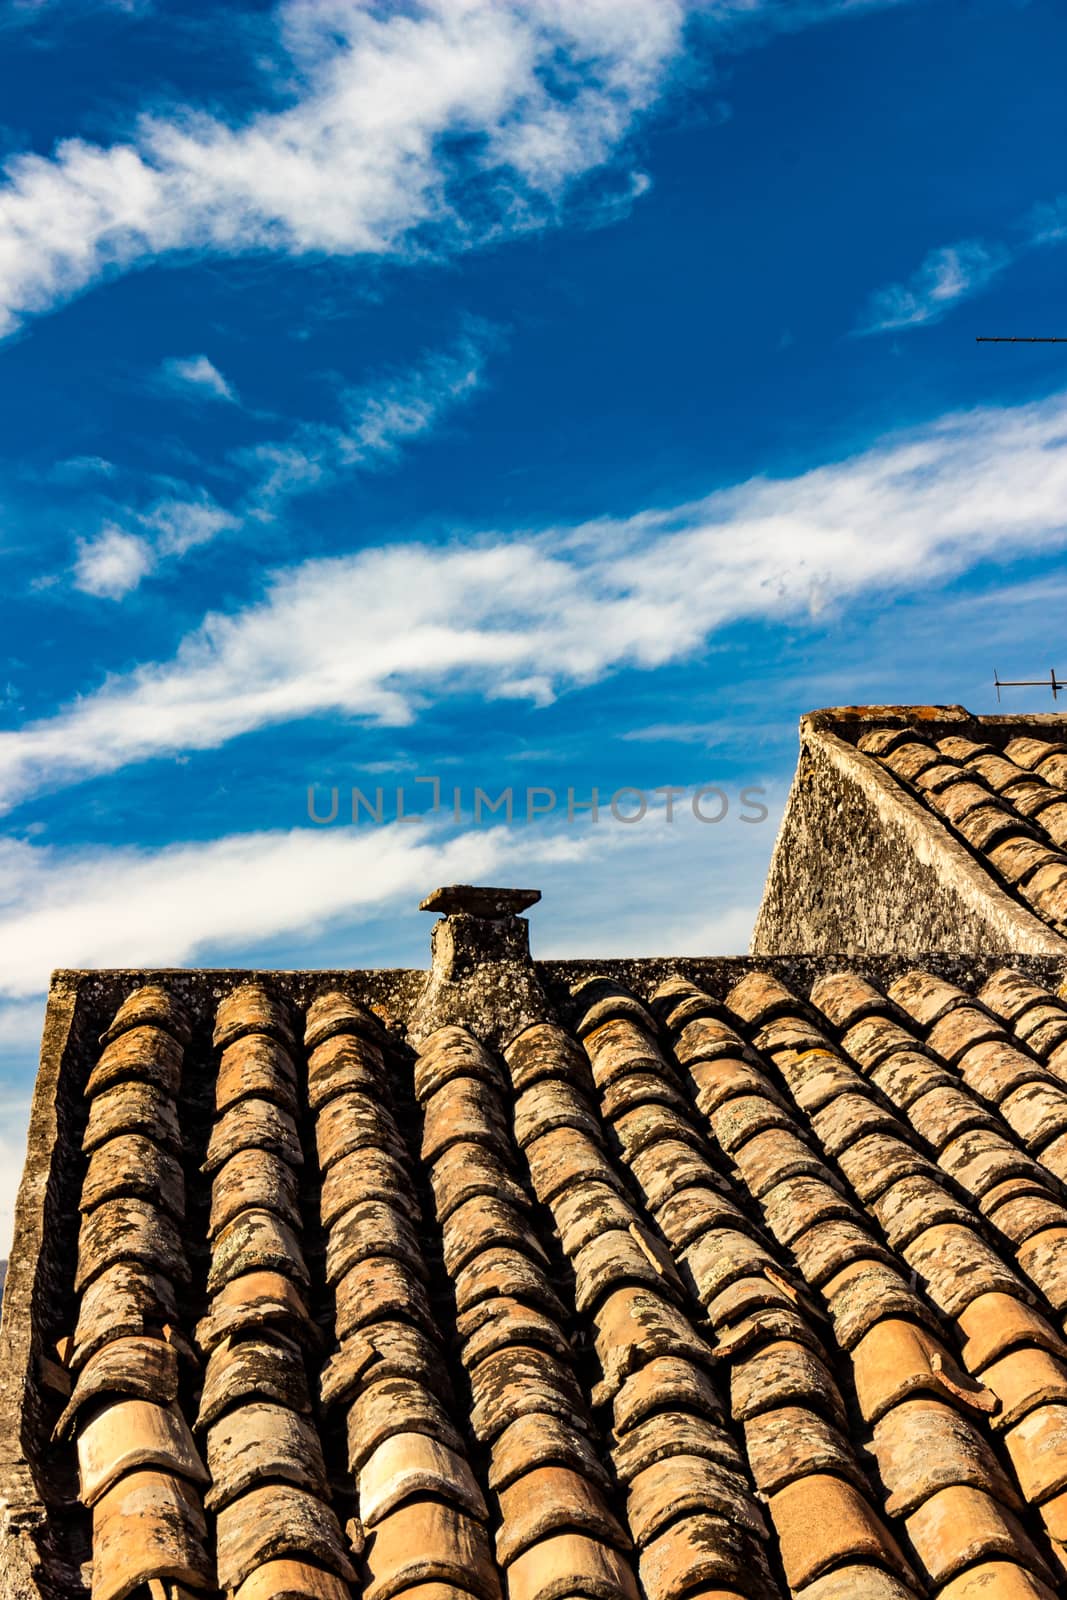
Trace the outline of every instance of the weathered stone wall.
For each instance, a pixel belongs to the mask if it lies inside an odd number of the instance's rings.
[[[999,886],[988,869],[934,816],[878,766],[814,717],[802,722],[800,760],[776,845],[751,945],[752,954],[940,950],[966,952],[1063,953],[1067,945],[1053,930]]]

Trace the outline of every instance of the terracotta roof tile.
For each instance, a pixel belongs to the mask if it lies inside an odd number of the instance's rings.
[[[180,1082],[183,1051],[177,1039],[163,1028],[149,1025],[141,1025],[119,1033],[102,1051],[86,1082],[85,1093],[89,1099],[119,1081],[135,1080],[155,1085],[168,1097],[176,1096]]]
[[[140,1399],[120,1399],[104,1406],[79,1425],[77,1445],[81,1499],[90,1507],[121,1477],[135,1469],[145,1467],[158,1468],[196,1483],[206,1483],[209,1478],[180,1409]]]
[[[357,1490],[361,1523],[368,1531],[399,1506],[412,1499],[427,1496],[444,1501],[482,1522],[488,1521],[488,1514],[482,1494],[465,1457],[424,1433],[394,1432],[378,1446],[363,1465],[358,1475]]]
[[[1017,1517],[982,1490],[966,1486],[954,1486],[939,1490],[906,1519],[907,1530],[917,1555],[933,1582],[942,1584],[965,1568],[999,1557],[1008,1557],[1045,1579],[1052,1577],[1048,1567],[1028,1537]]]
[[[191,1020],[186,1009],[171,990],[163,984],[147,984],[134,989],[120,1004],[111,1022],[100,1035],[99,1044],[106,1048],[110,1042],[132,1028],[147,1026],[159,1028],[170,1034],[180,1046],[188,1045],[192,1030]]]
[[[190,1484],[178,1477],[154,1470],[138,1470],[123,1476],[99,1499],[93,1509],[92,1538],[93,1559],[92,1600],[124,1600],[150,1579],[167,1578],[199,1590],[213,1587],[215,1573],[205,1551],[206,1526],[198,1494]]]
[[[580,1471],[568,1466],[548,1464],[539,1465],[513,1481],[498,1493],[501,1524],[496,1536],[496,1559],[502,1567],[507,1567],[527,1549],[554,1534],[565,1532],[579,1532],[617,1549],[628,1550],[633,1545],[630,1536],[609,1509],[598,1484],[592,1482]]]
[[[118,1135],[97,1146],[90,1157],[83,1181],[79,1209],[84,1212],[92,1211],[104,1201],[121,1197],[155,1201],[168,1217],[180,1224],[185,1219],[186,1193],[183,1168],[174,1154],[146,1135],[132,1133]]]
[[[1001,1504],[1015,1511],[1022,1509],[1019,1497],[979,1428],[948,1403],[923,1396],[899,1402],[875,1423],[871,1449],[876,1458],[880,1475],[890,1495],[889,1510],[907,1516],[940,1488],[962,1484],[978,1488],[994,1496]]]
[[[321,1499],[293,1485],[271,1484],[252,1489],[217,1513],[217,1570],[220,1587],[237,1588],[260,1566],[281,1557],[306,1558],[350,1582],[356,1577],[346,1550],[345,1540],[333,1511]]]
[[[508,1600],[566,1600],[576,1594],[597,1600],[638,1600],[638,1589],[628,1562],[623,1555],[604,1542],[579,1533],[567,1531],[538,1541],[514,1561],[508,1570]]]
[[[838,1477],[824,1474],[804,1476],[786,1486],[771,1498],[770,1509],[779,1536],[782,1561],[788,1582],[795,1591],[804,1587],[829,1568],[848,1562],[870,1562],[883,1565],[909,1583],[914,1582],[913,1574],[899,1547],[854,1486]]]

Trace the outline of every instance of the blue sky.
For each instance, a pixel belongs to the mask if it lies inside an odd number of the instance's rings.
[[[8,1228],[49,969],[59,964],[423,965],[429,927],[416,902],[434,884],[468,878],[541,886],[532,926],[539,955],[714,952],[744,949],[795,758],[797,717],[812,706],[857,701],[951,701],[992,710],[991,677],[1060,670],[1067,528],[1067,357],[1058,346],[976,346],[976,332],[1066,332],[1065,14],[1052,0],[706,0],[454,0],[398,5],[321,0],[242,5],[0,2],[0,564],[0,1052],[0,1234]],[[684,789],[628,825],[610,815],[613,792]],[[383,826],[344,821],[352,786],[383,789]],[[395,790],[423,811],[433,795],[416,777],[438,777],[446,805],[414,822],[395,822]],[[715,825],[692,815],[700,785],[721,787],[730,809]],[[515,793],[515,814],[472,815],[474,788]],[[308,819],[308,785],[341,795],[335,825]],[[527,821],[526,788],[555,791],[555,808]],[[744,788],[762,788],[766,820],[744,820]],[[598,789],[601,818],[565,810]]]

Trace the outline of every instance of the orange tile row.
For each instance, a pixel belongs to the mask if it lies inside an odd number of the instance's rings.
[[[567,1313],[552,1283],[552,1265],[535,1230],[530,1199],[517,1176],[515,1144],[508,1126],[507,1085],[498,1063],[465,1029],[445,1026],[425,1041],[415,1065],[415,1091],[423,1113],[421,1155],[429,1171],[446,1270],[454,1286],[461,1359],[471,1390],[470,1430],[488,1457],[487,1479],[499,1513],[494,1550],[511,1600],[563,1600],[573,1594],[639,1600],[629,1555],[633,1543],[610,1506],[609,1480],[597,1456],[598,1440],[574,1366]],[[558,1031],[534,1028],[520,1041],[530,1076],[515,1104],[515,1136],[523,1146],[538,1141],[544,1119],[559,1114],[559,1103],[548,1104],[545,1080],[531,1078],[537,1042]]]
[[[333,1295],[337,1348],[322,1373],[321,1396],[324,1409],[342,1408],[346,1418],[349,1469],[355,1482],[358,1513],[349,1532],[364,1561],[363,1600],[439,1600],[458,1589],[479,1600],[499,1600],[500,1585],[487,1534],[488,1511],[470,1464],[428,1286],[429,1276],[423,1243],[425,1228],[406,1145],[391,1110],[382,1030],[373,1017],[338,993],[314,1002],[307,1017],[308,1078],[322,1186],[320,1215],[327,1238],[326,1278]],[[391,1072],[411,1069],[392,1057]]]
[[[611,1407],[610,1460],[626,1493],[625,1516],[638,1556],[638,1573],[647,1600],[675,1600],[694,1591],[730,1600],[772,1600],[781,1592],[766,1560],[766,1522],[723,1414],[723,1403],[713,1380],[714,1354],[687,1314],[686,1290],[663,1242],[651,1231],[608,1154],[589,1064],[563,1029],[546,1023],[526,1030],[504,1051],[514,1096],[514,1127],[537,1199],[549,1212],[573,1272],[580,1325],[591,1327],[600,1376],[591,1394],[595,1406]],[[666,1158],[658,1168],[664,1200],[679,1189],[683,1168]]]
[[[81,1502],[92,1511],[92,1600],[123,1600],[145,1584],[164,1581],[198,1590],[215,1588],[202,1495],[209,1478],[179,1403],[180,1362],[194,1363],[193,1351],[179,1331],[175,1288],[185,1289],[191,1277],[182,1240],[185,1194],[176,1104],[189,1025],[179,1005],[161,988],[150,986],[135,991],[122,1005],[101,1039],[102,1051],[87,1081],[88,1115],[82,1150],[88,1158],[84,1179],[74,1287],[80,1298],[75,1334],[61,1342],[60,1353],[75,1376],[72,1393],[54,1431],[59,1439],[75,1433]]]
[[[299,1109],[294,1034],[287,1010],[260,985],[248,984],[232,991],[218,1006],[212,1041],[219,1058],[215,1082],[215,1117],[203,1169],[211,1177],[209,1308],[196,1328],[196,1340],[207,1361],[196,1429],[203,1434],[211,1483],[204,1502],[214,1520],[218,1587],[239,1600],[262,1600],[282,1593],[311,1600],[348,1600],[353,1571],[341,1529],[330,1503],[326,1471],[309,1396],[305,1356],[318,1350],[319,1335],[305,1300],[311,1282],[302,1246],[297,1171],[304,1159],[296,1120]]]

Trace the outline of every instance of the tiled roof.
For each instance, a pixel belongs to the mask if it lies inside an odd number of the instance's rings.
[[[426,1014],[409,1028],[352,986],[308,974],[298,1001],[288,980],[149,981],[126,995],[86,1054],[83,1098],[62,1105],[81,1232],[39,1293],[59,1347],[38,1350],[35,1429],[55,1435],[29,1464],[48,1501],[52,1593],[179,1600],[191,1595],[432,1600],[638,1600],[909,1600],[1047,1600],[1063,1591],[1067,1547],[1067,1007],[1046,961],[959,980],[959,962],[936,960],[889,977],[823,962],[814,982],[791,979],[789,964],[732,963],[728,989],[634,962],[622,975],[575,969],[544,1014],[511,1034]]]
[[[932,812],[990,868],[1001,888],[1014,895],[1061,934],[1067,934],[1067,742],[1003,729],[997,721],[981,722],[967,733],[951,732],[937,736],[920,727],[873,727],[859,736],[858,749],[874,759]]]

